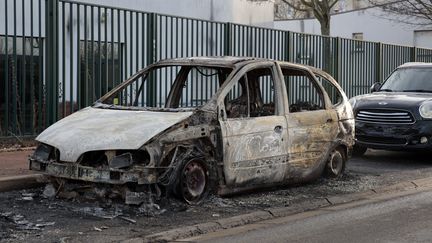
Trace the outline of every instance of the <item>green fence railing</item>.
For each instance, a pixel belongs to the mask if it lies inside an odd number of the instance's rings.
[[[55,121],[91,104],[103,94],[140,69],[160,59],[196,56],[221,56],[225,55],[261,57],[310,65],[327,71],[335,77],[350,97],[368,92],[370,85],[376,81],[382,81],[396,66],[409,61],[432,62],[432,50],[419,48],[315,35],[229,23],[211,21],[152,13],[134,10],[67,0],[1,0],[0,8],[0,137],[12,136],[35,135]],[[153,79],[145,88],[147,96],[145,103],[163,107],[171,82],[156,83]],[[188,87],[182,102],[203,102],[209,98],[206,90],[216,88],[205,84],[204,80],[202,84]],[[165,77],[172,75],[171,71],[166,71],[161,75]]]

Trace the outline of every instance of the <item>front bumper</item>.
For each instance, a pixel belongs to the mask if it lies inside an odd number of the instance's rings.
[[[362,146],[375,149],[396,150],[420,150],[432,148],[432,121],[419,120],[412,124],[391,124],[367,123],[356,121],[356,127],[355,132],[356,144]],[[427,137],[427,142],[421,143],[421,137]]]
[[[117,184],[133,183],[144,184],[154,184],[157,180],[157,172],[156,168],[140,168],[140,170],[100,169],[81,165],[74,163],[61,163],[49,161],[41,161],[30,157],[29,162],[29,166],[30,170],[38,171],[50,176],[69,179],[100,183]]]

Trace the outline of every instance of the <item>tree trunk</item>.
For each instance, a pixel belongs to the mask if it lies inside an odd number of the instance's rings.
[[[317,19],[320,23],[321,31],[321,35],[328,36],[330,36],[330,25],[331,17],[330,12],[326,13],[322,13],[324,14],[319,19],[317,16]]]
[[[320,22],[321,30],[321,35],[326,36],[330,36],[330,24],[328,20],[328,22],[324,21],[325,22]]]
[[[321,33],[324,37],[322,38],[323,42],[323,48],[322,52],[323,54],[322,67],[326,72],[331,73],[332,73],[332,68],[331,47],[331,38],[329,38],[330,34],[330,15],[328,14],[324,18],[320,20],[321,29]]]

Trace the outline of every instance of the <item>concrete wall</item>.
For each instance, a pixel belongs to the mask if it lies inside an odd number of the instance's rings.
[[[187,17],[224,22],[232,22],[241,24],[254,25],[264,27],[273,27],[274,12],[273,14],[274,3],[271,1],[255,2],[244,0],[120,0],[87,0],[86,2],[104,5],[126,8],[130,8],[143,11],[150,12]]]
[[[416,43],[414,41],[414,31],[425,27],[419,25],[419,26],[404,24],[394,21],[398,17],[384,12],[378,8],[369,8],[367,9],[361,10],[337,14],[333,15],[331,21],[331,36],[348,38],[352,38],[353,33],[363,33],[364,40],[403,45],[415,45],[419,47],[432,48],[432,38],[427,37],[427,39]],[[295,20],[275,21],[275,28],[279,29],[316,34],[320,34],[320,26],[318,21],[314,19],[306,19],[302,20]]]
[[[426,30],[422,31],[415,31],[414,34],[414,45],[419,46],[431,46],[432,38],[432,30]]]
[[[231,20],[227,20],[230,22],[239,23],[249,25],[259,26],[264,27],[273,28],[274,18],[274,5],[272,1],[254,2],[243,0],[212,0],[220,4],[224,2],[228,2],[232,3],[232,7]]]
[[[187,17],[214,21],[227,22],[273,28],[274,12],[274,3],[270,1],[259,2],[243,0],[86,0],[85,2],[89,3],[149,12]],[[8,12],[8,33],[13,35],[14,29],[14,24],[13,20],[14,12],[14,0],[7,0],[7,11],[5,8],[6,1],[0,0],[0,35],[5,34],[5,13]],[[16,35],[23,35],[22,1],[16,1],[16,9],[17,13],[16,20]],[[26,1],[24,8],[24,21],[25,35],[30,37],[30,27],[31,23],[30,14],[30,1]],[[41,1],[41,36],[45,36],[45,1]],[[34,19],[38,19],[38,14],[39,2],[32,0],[34,5],[33,13]],[[39,33],[38,24],[33,22],[33,30],[35,36]]]

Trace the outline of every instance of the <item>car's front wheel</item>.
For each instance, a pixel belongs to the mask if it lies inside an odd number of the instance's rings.
[[[186,158],[182,159],[177,170],[176,174],[176,178],[171,188],[174,195],[180,199],[190,204],[198,204],[204,200],[207,196],[215,190],[216,186],[216,169],[214,160],[210,158],[203,156],[197,156],[197,154],[193,154],[192,156],[187,156]]]
[[[209,174],[208,169],[205,163],[200,159],[191,159],[185,163],[181,171],[180,178],[180,183],[178,189],[182,198],[189,203],[197,203],[207,196],[209,187]]]

